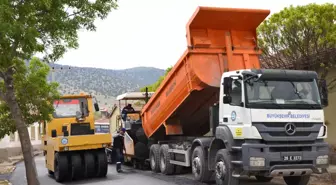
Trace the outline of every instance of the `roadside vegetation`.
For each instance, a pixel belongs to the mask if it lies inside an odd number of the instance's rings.
[[[43,0],[34,0],[28,1],[16,0],[0,1],[0,101],[1,105],[0,110],[0,137],[12,133],[17,130],[21,144],[21,148],[23,153],[27,180],[28,185],[39,185],[36,168],[27,126],[35,122],[50,119],[49,115],[53,112],[52,101],[58,97],[57,83],[47,83],[47,76],[49,72],[49,65],[44,62],[56,62],[70,48],[78,48],[78,30],[96,31],[94,22],[97,18],[104,19],[112,9],[118,8],[115,0],[78,1],[66,0],[61,1]],[[43,60],[33,57],[37,54],[44,54]],[[27,68],[25,61],[30,61]]]

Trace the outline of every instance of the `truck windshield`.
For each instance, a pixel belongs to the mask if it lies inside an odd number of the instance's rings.
[[[244,83],[246,84],[247,106],[254,108],[280,108],[303,109],[321,109],[322,107],[317,84],[315,80],[297,81],[294,80],[290,81],[264,80],[261,79],[257,81],[249,80]]]
[[[76,113],[78,112],[82,113],[81,108],[81,102],[83,102],[83,105],[86,106],[87,104],[87,99],[77,98],[72,99],[69,98],[65,99],[55,100],[53,104],[54,106],[55,112],[54,110],[53,117],[56,118],[61,118],[76,117]],[[84,106],[83,110],[86,110]],[[85,111],[84,111],[85,113],[87,112]]]

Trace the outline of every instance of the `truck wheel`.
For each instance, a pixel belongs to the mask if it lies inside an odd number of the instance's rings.
[[[160,145],[157,144],[153,144],[150,148],[150,164],[152,171],[157,173],[160,172]]]
[[[134,154],[136,158],[140,160],[147,159],[149,158],[149,151],[146,144],[145,144],[141,142],[137,142],[134,146]]]
[[[105,177],[107,174],[108,168],[107,157],[104,151],[99,151],[97,152],[96,153],[96,158],[97,162],[96,160],[97,167],[96,170],[97,168],[96,175],[98,177]]]
[[[140,129],[139,127],[135,133],[136,137],[138,140],[139,141],[146,144],[148,141],[147,136],[146,136],[143,128],[141,126]]]
[[[146,166],[144,161],[142,159],[139,163],[138,161],[139,166],[138,164],[140,170],[146,170]]]
[[[160,146],[160,169],[161,173],[165,174],[166,175],[170,175],[174,173],[174,165],[170,163],[170,153],[168,152],[169,146],[165,144]]]
[[[207,159],[205,159],[205,155],[203,150],[201,146],[199,146],[195,148],[192,154],[192,172],[194,176],[195,180],[202,182],[206,182],[210,180],[212,174],[211,173],[208,169],[208,166]]]
[[[308,176],[291,176],[283,177],[285,182],[286,182],[287,185],[307,185],[310,179],[310,178],[309,174]]]
[[[232,175],[233,173],[233,168],[231,164],[231,157],[229,152],[225,149],[222,149],[218,151],[215,158],[216,163],[215,170],[215,175],[216,185],[238,185],[240,184],[240,180],[238,178],[234,178]]]
[[[81,157],[79,154],[73,153],[71,156],[71,160],[72,166],[71,170],[72,174],[72,178],[73,180],[80,179],[83,175],[83,169]]]
[[[95,173],[95,164],[94,155],[90,152],[85,152],[84,155],[84,170],[85,174],[84,172],[86,178],[88,178],[95,177],[93,176],[97,173]]]
[[[59,153],[55,153],[54,164],[54,176],[56,181],[58,182],[62,182],[67,179],[68,179],[69,175],[68,177],[68,160],[67,155]]]
[[[269,182],[274,178],[272,177],[268,177],[256,175],[255,178],[256,178],[258,182]]]

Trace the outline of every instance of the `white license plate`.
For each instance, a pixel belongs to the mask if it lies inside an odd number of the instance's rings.
[[[283,159],[285,161],[301,161],[302,160],[302,156],[284,156]]]

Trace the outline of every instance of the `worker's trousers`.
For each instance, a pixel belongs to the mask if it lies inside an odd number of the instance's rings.
[[[123,151],[120,149],[116,149],[116,168],[117,172],[120,172],[121,171],[121,167],[123,160]]]

